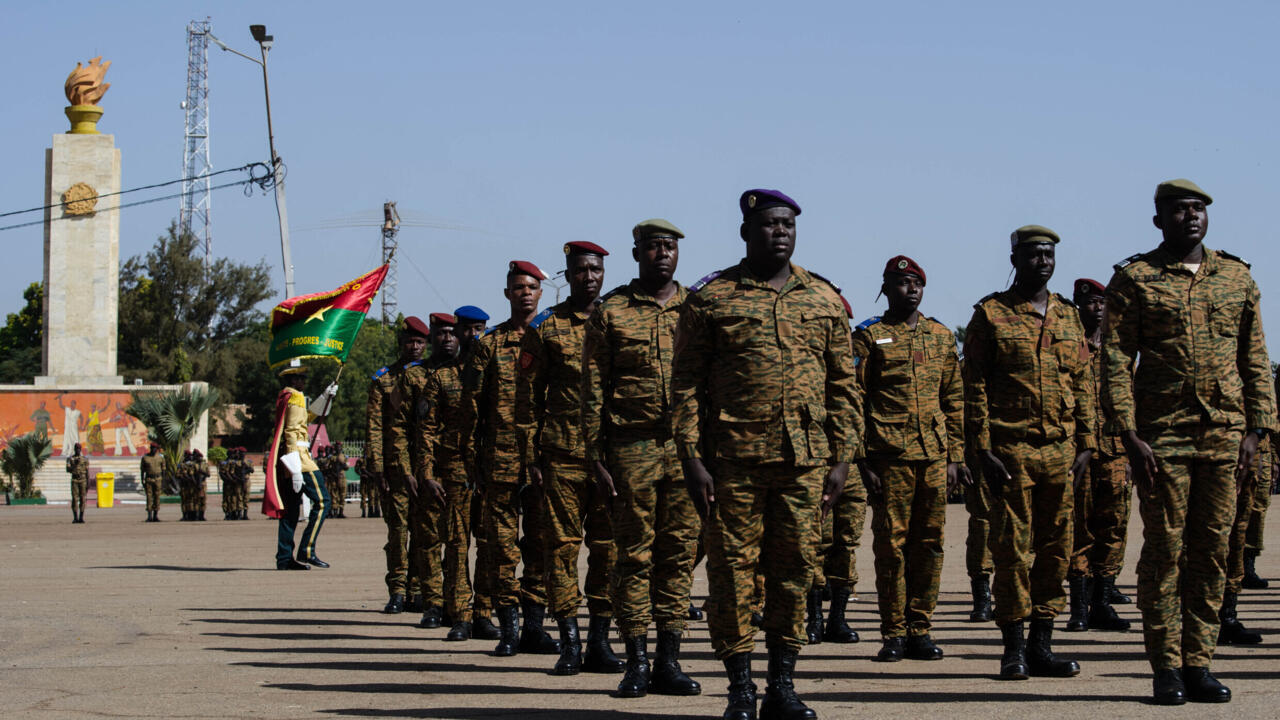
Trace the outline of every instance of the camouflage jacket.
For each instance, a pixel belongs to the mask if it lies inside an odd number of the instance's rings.
[[[1107,315],[1104,333],[1103,402],[1110,433],[1203,424],[1224,427],[1274,430],[1276,426],[1276,403],[1259,307],[1260,295],[1247,264],[1228,254],[1206,248],[1198,272],[1194,274],[1162,246],[1119,264],[1107,290]]]
[[[532,465],[545,450],[582,459],[585,455],[582,434],[582,408],[581,401],[582,353],[586,324],[592,310],[578,311],[567,300],[554,306],[534,320],[522,338],[516,403],[523,434],[524,462]]]
[[[386,426],[398,408],[399,398],[396,392],[398,378],[406,366],[398,361],[392,365],[381,368],[373,377],[368,391],[366,407],[366,440],[365,455],[368,460],[370,472],[382,472],[391,450],[385,431]]]
[[[798,466],[816,466],[852,461],[858,454],[863,422],[854,409],[858,406],[848,323],[840,296],[832,285],[792,263],[790,276],[779,291],[752,274],[745,260],[725,270],[688,296],[678,324],[673,362],[673,434],[680,459],[708,456],[756,463],[793,462]]]
[[[1125,453],[1122,444],[1118,435],[1108,434],[1102,407],[1102,363],[1104,354],[1100,345],[1095,345],[1091,340],[1087,341],[1090,353],[1090,364],[1095,382],[1095,411],[1096,441],[1097,452],[1100,457],[1109,458],[1122,457]]]
[[[1057,441],[1074,439],[1077,450],[1095,449],[1095,410],[1094,387],[1087,345],[1076,307],[1061,295],[1050,294],[1044,317],[1012,289],[992,294],[978,303],[966,332],[964,365],[966,438],[975,451],[989,450],[994,442],[1021,440]]]
[[[425,476],[429,459],[430,447],[422,442],[421,427],[426,407],[426,391],[430,370],[421,363],[412,363],[398,376],[396,392],[399,398],[394,414],[384,429],[386,441],[391,450],[385,462],[386,471],[400,476],[411,475],[419,480]]]
[[[66,471],[71,474],[73,480],[82,481],[87,481],[89,477],[89,462],[85,456],[70,456],[66,462]]]
[[[949,462],[964,462],[963,427],[964,398],[954,334],[946,326],[931,318],[920,316],[913,330],[907,322],[889,324],[876,317],[857,325],[852,338],[865,430],[864,450],[867,455],[890,455],[903,460],[929,460],[945,458]]]
[[[583,436],[587,460],[605,460],[605,441],[632,438],[670,438],[672,394],[671,389],[675,332],[688,291],[677,283],[675,294],[663,305],[641,288],[638,281],[634,280],[605,295],[587,323],[583,347],[583,358],[580,390]]]
[[[463,386],[462,431],[472,446],[485,481],[500,483],[517,483],[520,478],[523,437],[516,420],[516,395],[517,363],[524,331],[508,319],[492,329],[476,343],[474,351],[463,367],[462,378]]]
[[[450,460],[471,463],[470,446],[464,434],[466,415],[463,400],[462,367],[456,362],[451,362],[434,369],[429,373],[423,397],[423,415],[418,428],[419,440],[424,446],[432,476],[439,476],[435,469],[438,464]]]
[[[157,454],[153,456],[148,455],[142,457],[140,464],[140,473],[143,479],[159,479],[163,477],[165,466],[163,455]]]

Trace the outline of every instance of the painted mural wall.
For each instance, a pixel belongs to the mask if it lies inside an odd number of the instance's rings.
[[[43,432],[52,440],[54,456],[71,456],[75,443],[81,443],[83,454],[91,456],[120,457],[145,455],[148,447],[147,431],[142,422],[124,412],[131,402],[130,391],[124,390],[118,392],[108,391],[34,391],[0,394],[0,450],[13,438],[31,432]]]

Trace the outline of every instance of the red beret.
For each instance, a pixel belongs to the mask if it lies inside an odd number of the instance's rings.
[[[407,316],[403,321],[400,329],[401,333],[411,335],[417,335],[427,339],[430,335],[429,328],[424,324],[422,320],[415,316]]]
[[[1075,281],[1074,286],[1074,293],[1076,296],[1087,295],[1105,295],[1105,288],[1102,284],[1095,280],[1087,278],[1080,278]]]
[[[908,275],[914,275],[920,278],[921,282],[927,284],[927,279],[924,271],[915,261],[908,257],[903,255],[899,255],[890,259],[886,264],[883,275],[895,274]]]
[[[610,254],[599,245],[586,241],[574,241],[565,244],[563,249],[565,254],[570,256],[575,255],[593,255],[606,256]]]
[[[432,325],[455,325],[457,321],[455,316],[451,314],[439,312],[429,314],[429,320]]]
[[[520,260],[514,260],[509,263],[509,269],[508,274],[525,274],[541,281],[547,279],[547,276],[532,262]]]

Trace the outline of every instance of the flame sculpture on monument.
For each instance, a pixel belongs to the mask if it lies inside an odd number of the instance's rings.
[[[64,111],[71,123],[69,134],[99,134],[96,125],[104,111],[97,105],[111,84],[102,82],[111,62],[101,63],[102,57],[98,56],[90,60],[87,66],[77,62],[77,67],[68,76],[64,86],[65,95],[70,105]]]

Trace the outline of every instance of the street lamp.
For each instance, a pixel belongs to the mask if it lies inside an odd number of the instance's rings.
[[[294,270],[291,258],[284,184],[281,161],[275,150],[270,104],[269,86],[267,66],[267,54],[273,43],[273,36],[266,34],[266,26],[254,24],[249,29],[252,37],[260,44],[261,60],[232,49],[211,33],[207,36],[222,49],[256,63],[262,68],[270,155],[272,164],[274,193],[277,211],[285,282],[285,297],[294,297]]]

